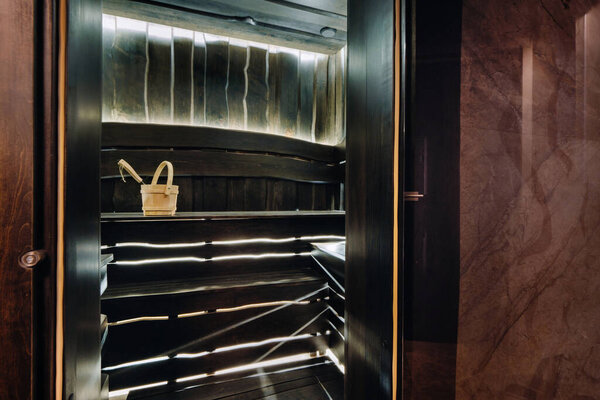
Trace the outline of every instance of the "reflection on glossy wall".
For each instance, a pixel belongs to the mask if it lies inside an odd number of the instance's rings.
[[[597,1],[569,0],[519,1],[489,0],[467,0],[463,2],[460,183],[461,257],[460,302],[456,379],[457,399],[600,399],[600,6]]]

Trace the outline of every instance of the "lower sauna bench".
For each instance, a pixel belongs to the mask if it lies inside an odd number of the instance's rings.
[[[344,240],[344,212],[336,211],[244,212],[182,213],[172,217],[144,217],[139,213],[102,214],[102,252],[114,256],[107,269],[108,286],[101,299],[102,313],[107,316],[109,329],[102,355],[102,373],[107,374],[111,399],[343,399],[343,279],[332,280],[327,268],[339,269],[339,257],[333,266],[319,254],[319,248]]]

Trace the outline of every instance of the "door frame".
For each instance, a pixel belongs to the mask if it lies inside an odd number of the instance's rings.
[[[100,397],[100,301],[99,276],[100,252],[100,163],[101,107],[102,2],[97,0],[58,0],[58,151],[57,260],[56,399],[90,399]]]

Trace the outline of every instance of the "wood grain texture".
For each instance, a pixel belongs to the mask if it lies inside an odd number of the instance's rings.
[[[142,176],[152,176],[156,168],[157,160],[169,160],[173,163],[176,175],[184,175],[222,177],[268,177],[311,182],[339,182],[343,180],[343,165],[331,165],[319,162],[272,155],[218,151],[183,150],[179,151],[157,150],[115,150],[102,152],[102,164],[101,173],[104,178],[118,176],[117,161],[125,158],[136,170]]]
[[[393,365],[393,267],[394,185],[403,183],[394,181],[394,14],[395,0],[378,0],[367,3],[359,0],[350,0],[348,4],[349,17],[348,90],[347,174],[346,193],[347,216],[346,291],[346,315],[347,333],[345,390],[347,399],[392,398]]]
[[[309,141],[314,141],[314,117],[315,92],[314,88],[315,72],[315,58],[314,54],[308,54],[302,51],[300,55],[299,74],[299,102],[298,109],[298,138]]]
[[[99,262],[100,224],[99,217],[100,209],[99,176],[101,121],[101,79],[102,23],[101,4],[94,0],[70,0],[66,5],[68,36],[66,52],[66,74],[64,152],[64,238],[64,309],[63,335],[64,339],[64,397],[82,399],[98,398],[100,393],[100,371],[98,367],[100,352]],[[117,45],[127,47],[126,58],[134,60],[135,68],[122,83],[131,87],[136,109],[141,104],[143,116],[143,95],[146,45],[145,32],[135,36],[135,42],[117,39]],[[139,87],[141,87],[141,102],[137,104]]]
[[[278,87],[279,93],[279,129],[277,133],[289,137],[296,137],[297,131],[298,95],[298,58],[299,53],[293,53],[281,52],[277,54],[278,60],[278,70],[274,70],[273,73],[277,74]]]
[[[117,18],[114,49],[113,53],[114,67],[115,92],[113,117],[117,120],[132,122],[146,122],[145,99],[146,45],[146,29],[141,27],[134,29],[127,29],[123,21]]]
[[[228,78],[227,74],[229,59],[228,42],[223,40],[206,40],[205,44],[206,48],[206,77],[211,77],[205,81],[206,105],[206,123],[212,126],[221,127],[228,127],[228,111],[226,87]]]
[[[322,55],[318,55],[316,59],[315,72],[315,131],[315,141],[319,142],[323,142],[327,140],[329,121],[331,114],[329,107],[328,94],[328,71],[329,57]]]
[[[117,88],[116,86],[114,69],[115,65],[114,54],[115,50],[116,17],[112,16],[103,16],[103,31],[102,68],[103,72],[102,79],[102,97],[103,101],[102,108],[102,120],[111,120],[115,119],[114,113],[115,109],[115,97]]]
[[[161,148],[209,148],[283,154],[313,160],[335,163],[345,160],[345,150],[341,148],[303,141],[294,140],[289,138],[256,132],[242,131],[209,127],[197,127],[151,124],[127,124],[112,122],[103,122],[102,146],[106,148],[120,147]]]
[[[203,34],[199,32],[194,32],[193,74],[193,102],[194,106],[193,113],[193,125],[202,125],[206,124],[205,113],[206,102],[205,89],[205,84],[206,48]]]
[[[215,35],[230,36],[263,43],[267,37],[270,44],[324,53],[335,53],[345,45],[345,18],[339,15],[331,14],[325,16],[319,13],[313,13],[297,8],[286,7],[272,2],[254,1],[250,7],[247,1],[245,7],[240,1],[233,4],[229,2],[213,1],[209,3],[196,1],[192,2],[181,0],[162,0],[150,2],[132,2],[124,0],[105,0],[102,5],[105,13],[162,24],[166,24],[185,29],[198,30],[198,26],[202,27],[202,31]],[[204,8],[218,6],[221,11],[216,14],[228,16],[245,16],[254,14],[257,19],[257,12],[262,9],[262,16],[274,9],[287,10],[288,16],[280,20],[279,27],[261,23],[259,19],[256,25],[225,18],[215,18],[198,10]],[[338,30],[335,38],[326,38],[320,35],[320,29],[324,26],[332,26]],[[308,33],[303,31],[309,19],[316,19],[320,22],[310,24]],[[300,23],[304,25],[300,30],[289,28]]]
[[[0,193],[3,210],[0,216],[1,225],[0,230],[0,313],[4,327],[0,339],[0,398],[28,399],[32,397],[32,349],[33,287],[32,272],[20,268],[17,261],[20,254],[34,248],[34,217],[34,139],[35,135],[34,96],[34,10],[31,4],[20,2],[10,2],[3,5],[3,10],[0,16],[0,33],[3,39],[0,48],[6,58],[0,65],[0,140],[3,144],[3,150],[0,154],[0,181],[3,189]]]
[[[103,244],[111,245],[121,242],[137,241],[155,243],[192,242],[211,240],[232,240],[247,237],[266,237],[277,238],[298,237],[310,235],[344,235],[344,213],[337,211],[320,211],[298,212],[287,211],[285,212],[213,212],[181,214],[173,218],[165,218],[153,219],[142,217],[141,213],[129,214],[104,214],[102,226]],[[154,229],[147,229],[150,225]]]
[[[268,86],[269,84],[267,119],[268,127],[267,131],[270,133],[280,133],[279,122],[279,109],[280,99],[279,99],[281,92],[280,88],[281,86],[281,81],[280,76],[275,72],[279,70],[279,56],[273,52],[269,52],[268,57]]]
[[[193,121],[191,119],[192,95],[192,64],[193,40],[193,33],[188,31],[179,32],[178,30],[174,30],[173,43],[173,111],[174,123],[179,124],[189,124]]]
[[[249,56],[247,72],[247,94],[246,98],[247,116],[247,122],[246,129],[253,131],[259,131],[264,132],[268,130],[267,121],[267,103],[268,99],[267,78],[267,64],[268,50],[255,47],[249,47]]]
[[[228,78],[227,83],[227,101],[229,120],[228,128],[232,129],[245,129],[246,109],[246,71],[248,59],[248,50],[246,47],[230,44],[228,49],[229,53]]]
[[[161,32],[164,36],[159,35],[155,26],[150,24],[148,30],[148,47],[147,51],[148,57],[147,94],[148,122],[157,123],[166,123],[172,121],[172,95],[171,91],[172,79],[172,31],[169,27],[165,30],[169,32],[168,37],[164,37],[166,32]]]

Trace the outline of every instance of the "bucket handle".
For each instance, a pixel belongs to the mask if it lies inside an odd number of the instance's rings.
[[[142,183],[143,179],[139,176],[132,166],[123,159],[122,159],[118,161],[119,171],[123,182],[125,182],[125,178],[123,174],[123,169],[125,169],[138,183]]]
[[[165,189],[165,194],[167,195],[171,194],[172,189],[173,177],[173,166],[171,162],[167,161],[163,161],[158,167],[155,172],[151,184],[156,186],[161,173],[165,166],[167,166],[168,174],[167,179],[167,183]]]

